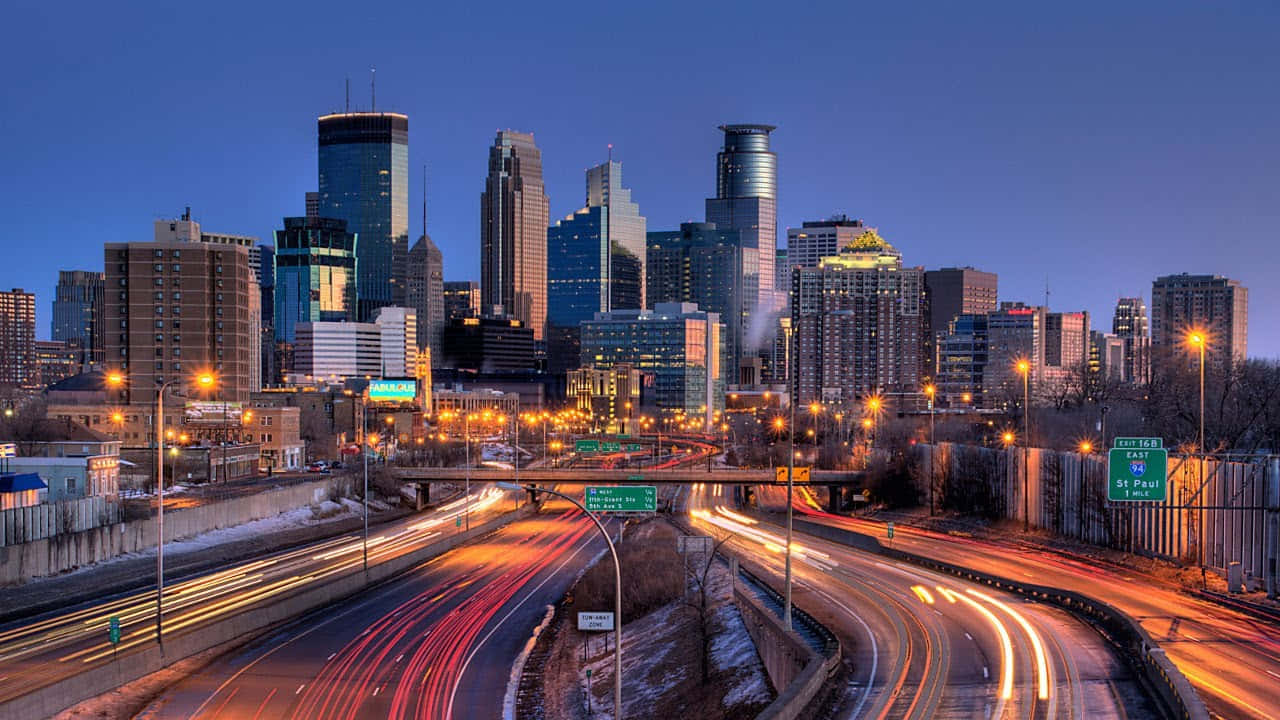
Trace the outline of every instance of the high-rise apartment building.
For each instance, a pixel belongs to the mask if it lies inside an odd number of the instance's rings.
[[[80,354],[77,361],[82,366],[103,363],[105,353],[102,316],[103,308],[104,276],[102,272],[74,270],[64,271],[59,272],[52,309],[51,338],[55,341],[65,342]]]
[[[988,361],[983,376],[984,388],[983,393],[986,406],[994,408],[1005,407],[1014,402],[1021,402],[1023,391],[1023,379],[1017,368],[1018,363],[1025,360],[1029,364],[1028,389],[1033,399],[1043,394],[1047,388],[1046,357],[1046,308],[1014,302],[1003,302],[998,310],[987,315]]]
[[[275,253],[276,279],[274,290],[275,340],[294,343],[298,324],[308,322],[330,322],[355,321],[357,317],[358,267],[356,236],[347,230],[345,220],[327,218],[290,217],[284,219],[284,229],[275,231]]]
[[[617,270],[625,271],[626,277],[618,277],[619,272],[611,273],[612,284],[617,286],[611,292],[611,304],[601,310],[638,308],[645,297],[644,282],[645,278],[644,267],[646,255],[646,218],[639,213],[638,204],[631,200],[631,190],[623,187],[621,162],[609,161],[586,171],[586,197],[585,208],[601,207],[607,209],[607,237],[611,251],[611,265]],[[637,261],[639,265],[637,274],[628,270]],[[620,267],[616,255],[621,255],[626,267]],[[628,283],[638,281],[640,285],[634,290]],[[613,248],[618,248],[625,253],[613,252]]]
[[[656,231],[648,233],[647,266],[647,307],[655,307],[660,303],[693,303],[701,310],[716,314],[725,329],[722,362],[726,366],[726,383],[735,383],[739,358],[739,348],[744,347],[742,253],[739,231],[719,229],[712,223],[682,223],[678,231]]]
[[[1081,368],[1087,360],[1090,343],[1090,321],[1088,312],[1067,312],[1063,313],[1049,312],[1045,314],[1045,365],[1051,368],[1059,368],[1065,371]]]
[[[1128,297],[1118,299],[1114,312],[1112,326],[1112,333],[1123,341],[1124,349],[1124,365],[1121,378],[1124,382],[1143,385],[1150,381],[1151,347],[1150,325],[1146,305],[1142,297]]]
[[[722,410],[724,401],[724,379],[720,363],[723,328],[716,313],[708,313],[689,303],[659,303],[649,310],[619,310],[598,314],[591,320],[582,322],[581,366],[605,371],[623,363],[654,377],[654,403],[660,412],[671,414],[681,413],[693,418],[701,417],[706,427],[711,427],[715,410]]]
[[[126,403],[151,403],[161,382],[192,377],[203,371],[218,375],[217,398],[243,402],[260,383],[259,338],[259,286],[249,266],[249,248],[241,244],[202,243],[198,226],[183,239],[167,239],[150,242],[107,243],[104,248],[106,365],[128,375],[128,384],[123,396]]]
[[[445,281],[443,292],[446,324],[460,318],[467,317],[474,317],[480,315],[480,288],[478,283],[474,281]]]
[[[1237,281],[1222,276],[1180,274],[1159,277],[1152,284],[1151,331],[1153,349],[1162,357],[1187,352],[1185,337],[1193,329],[1207,334],[1206,358],[1209,366],[1223,369],[1231,362],[1243,361],[1247,356],[1248,290]]]
[[[405,299],[405,264],[408,246],[408,119],[406,115],[382,112],[347,112],[320,116],[318,120],[319,197],[318,216],[346,220],[347,230],[357,237],[357,303],[359,320],[370,322],[379,307],[391,305],[403,306]]]
[[[823,258],[837,255],[856,238],[869,231],[876,232],[876,228],[868,228],[859,220],[850,218],[846,215],[836,215],[827,220],[813,221],[804,221],[801,228],[788,228],[786,254],[788,266],[786,271],[789,285],[790,269],[795,266],[816,267]]]
[[[773,314],[777,309],[773,288],[776,247],[777,158],[770,148],[770,134],[776,126],[759,124],[734,124],[719,126],[724,134],[723,146],[717,157],[717,196],[706,200],[705,219],[720,229],[737,230],[742,248],[742,315],[745,326],[751,329],[756,312]],[[771,344],[774,322],[761,320],[753,325],[761,331],[744,333],[744,344],[737,352],[738,356],[751,355]]]
[[[442,254],[428,234],[424,233],[410,250],[408,257],[407,280],[407,306],[415,311],[417,324],[416,336],[419,349],[429,349],[433,357],[440,357],[441,338],[446,322]]]
[[[793,268],[792,320],[795,336],[795,369],[792,388],[795,401],[806,404],[815,401],[848,409],[857,408],[866,396],[884,393],[919,393],[921,374],[921,335],[923,328],[923,268],[903,266],[901,253],[870,229],[847,244],[838,255],[822,259],[816,267],[797,266]]]
[[[380,330],[380,349],[381,365],[380,376],[398,378],[415,377],[418,345],[416,312],[411,308],[387,306],[379,309],[374,321]]]
[[[536,341],[543,340],[547,316],[547,234],[549,206],[543,183],[541,154],[532,135],[507,130],[499,131],[489,153],[488,173],[481,199],[481,293],[485,313],[500,311],[517,319],[532,330]]]
[[[37,362],[35,340],[35,295],[18,288],[8,291],[0,291],[0,387],[34,387],[39,381],[39,370]]]

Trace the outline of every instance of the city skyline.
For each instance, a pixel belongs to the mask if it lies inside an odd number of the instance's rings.
[[[315,184],[315,116],[343,108],[343,79],[350,76],[352,109],[368,108],[367,68],[377,65],[379,104],[411,116],[412,159],[432,167],[432,234],[443,251],[447,279],[479,279],[475,180],[495,127],[532,130],[544,152],[551,217],[564,217],[578,206],[583,168],[602,163],[612,142],[652,228],[671,228],[699,218],[716,179],[707,157],[720,146],[719,123],[766,122],[779,126],[771,140],[779,159],[778,230],[840,212],[864,219],[927,268],[970,265],[1000,274],[1004,299],[1040,304],[1048,275],[1051,305],[1108,317],[1118,297],[1148,295],[1154,277],[1181,272],[1227,275],[1252,288],[1255,308],[1280,301],[1280,292],[1265,286],[1267,264],[1246,263],[1242,255],[1263,250],[1278,202],[1267,176],[1280,150],[1265,129],[1276,125],[1277,103],[1253,90],[1277,68],[1270,54],[1258,62],[1267,12],[1230,6],[1217,13],[1184,5],[1153,18],[1132,8],[1111,15],[1107,24],[1064,9],[986,11],[946,7],[924,26],[892,9],[865,9],[863,22],[881,30],[865,49],[872,58],[832,92],[830,82],[855,56],[833,49],[804,60],[774,49],[742,61],[774,95],[738,97],[726,91],[705,92],[728,41],[714,37],[682,58],[689,85],[666,82],[674,61],[664,61],[650,74],[650,52],[620,59],[613,69],[633,87],[609,110],[581,105],[581,86],[599,75],[572,62],[590,43],[573,37],[541,62],[526,88],[499,81],[508,98],[477,81],[501,59],[478,59],[474,69],[433,60],[458,53],[481,29],[461,16],[456,39],[441,31],[412,51],[386,49],[397,38],[357,39],[341,56],[304,48],[277,59],[279,74],[256,76],[247,68],[267,61],[258,49],[230,67],[196,57],[149,65],[151,39],[126,52],[73,27],[62,41],[103,55],[97,68],[53,66],[19,92],[43,112],[5,120],[12,131],[33,140],[5,149],[12,172],[2,188],[14,202],[3,224],[7,236],[41,239],[56,216],[66,248],[57,267],[26,247],[18,248],[0,283],[36,291],[38,337],[47,334],[52,291],[60,269],[93,269],[100,242],[146,240],[149,220],[175,216],[190,203],[211,226],[265,238]],[[202,102],[256,106],[228,123],[194,117],[147,97],[140,108],[156,117],[145,134],[130,128],[129,114],[110,111],[93,119],[112,132],[113,142],[89,144],[84,115],[70,105],[102,105],[103,93],[172,85],[179,79],[209,88]],[[15,19],[38,29],[4,51],[19,71],[30,66],[29,50],[49,43],[40,8],[22,8]],[[1249,342],[1252,357],[1280,357],[1280,330],[1256,321]],[[269,10],[248,36],[269,35],[296,16]],[[223,26],[191,27],[186,9],[167,19],[198,39]],[[176,182],[166,168],[174,160],[211,169]],[[676,23],[674,12],[647,14],[634,33]],[[1177,113],[1189,95],[1221,109],[1212,113]],[[778,32],[815,22],[802,10],[779,20]],[[1241,258],[1224,257],[1213,235],[1223,235],[1241,247]],[[701,27],[709,11],[689,10],[680,25]],[[595,15],[572,22],[575,29],[609,19]],[[623,50],[643,41],[629,33],[618,40]],[[1089,61],[1080,60],[1081,37],[1088,37]],[[1180,52],[1191,41],[1200,49],[1194,59]],[[826,97],[825,113],[804,101]],[[570,20],[554,12],[543,24]],[[422,232],[411,216],[409,237]],[[664,112],[678,102],[687,112]],[[1088,108],[1107,105],[1105,117]]]

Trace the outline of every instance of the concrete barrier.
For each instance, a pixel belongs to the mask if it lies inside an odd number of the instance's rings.
[[[1189,720],[1209,720],[1208,711],[1188,680],[1140,624],[1126,613],[1111,605],[1075,592],[1017,581],[976,571],[927,557],[883,546],[876,538],[853,531],[793,518],[794,527],[797,531],[955,576],[976,583],[1019,594],[1056,605],[1085,619],[1101,629],[1103,635],[1115,645],[1172,716]]]
[[[96,527],[78,532],[46,534],[34,541],[0,547],[0,586],[21,583],[32,578],[57,574],[124,554],[144,551],[155,547],[157,536],[156,519],[151,518]],[[166,513],[164,522],[166,542],[192,537],[207,532],[274,516],[287,511],[321,502],[331,497],[350,496],[354,489],[354,478],[335,476],[329,478],[266,490],[262,492]]]
[[[26,720],[49,717],[76,703],[97,696],[198,653],[346,598],[389,580],[423,562],[461,544],[492,532],[520,517],[537,512],[527,505],[465,532],[460,533],[418,550],[370,567],[367,573],[353,572],[315,587],[305,587],[292,594],[265,605],[256,605],[226,619],[166,636],[163,654],[157,645],[123,655],[120,660],[90,668],[80,674],[58,681],[0,705],[0,720]]]

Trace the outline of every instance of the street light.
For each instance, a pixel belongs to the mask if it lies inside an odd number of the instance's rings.
[[[1203,457],[1205,449],[1204,421],[1205,413],[1205,358],[1207,342],[1207,336],[1203,331],[1193,330],[1186,335],[1186,343],[1198,351],[1199,359],[1199,385],[1200,397],[1198,446]]]
[[[1088,440],[1081,440],[1078,445],[1078,451],[1082,454],[1086,455],[1091,453],[1093,449],[1092,443]]]
[[[933,472],[935,444],[934,429],[934,420],[936,387],[931,382],[922,389],[928,399],[929,419],[929,444],[930,448],[929,479],[929,510],[931,517],[934,512],[934,498],[933,487],[934,483]]]
[[[1024,414],[1024,433],[1025,441],[1023,445],[1023,512],[1024,518],[1023,529],[1026,533],[1029,529],[1029,447],[1031,440],[1029,428],[1029,376],[1031,368],[1030,362],[1024,358],[1019,358],[1015,364],[1015,370],[1022,375],[1024,388],[1024,400],[1023,404]]]

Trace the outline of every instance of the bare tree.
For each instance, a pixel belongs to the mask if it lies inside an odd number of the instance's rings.
[[[711,552],[705,553],[705,560],[695,565],[685,565],[687,584],[692,586],[692,593],[685,592],[683,604],[695,613],[700,643],[700,656],[701,684],[709,683],[711,644],[714,629],[712,625],[714,616],[710,603],[710,570],[722,546],[731,538],[728,533],[721,535],[712,535],[715,541]]]

